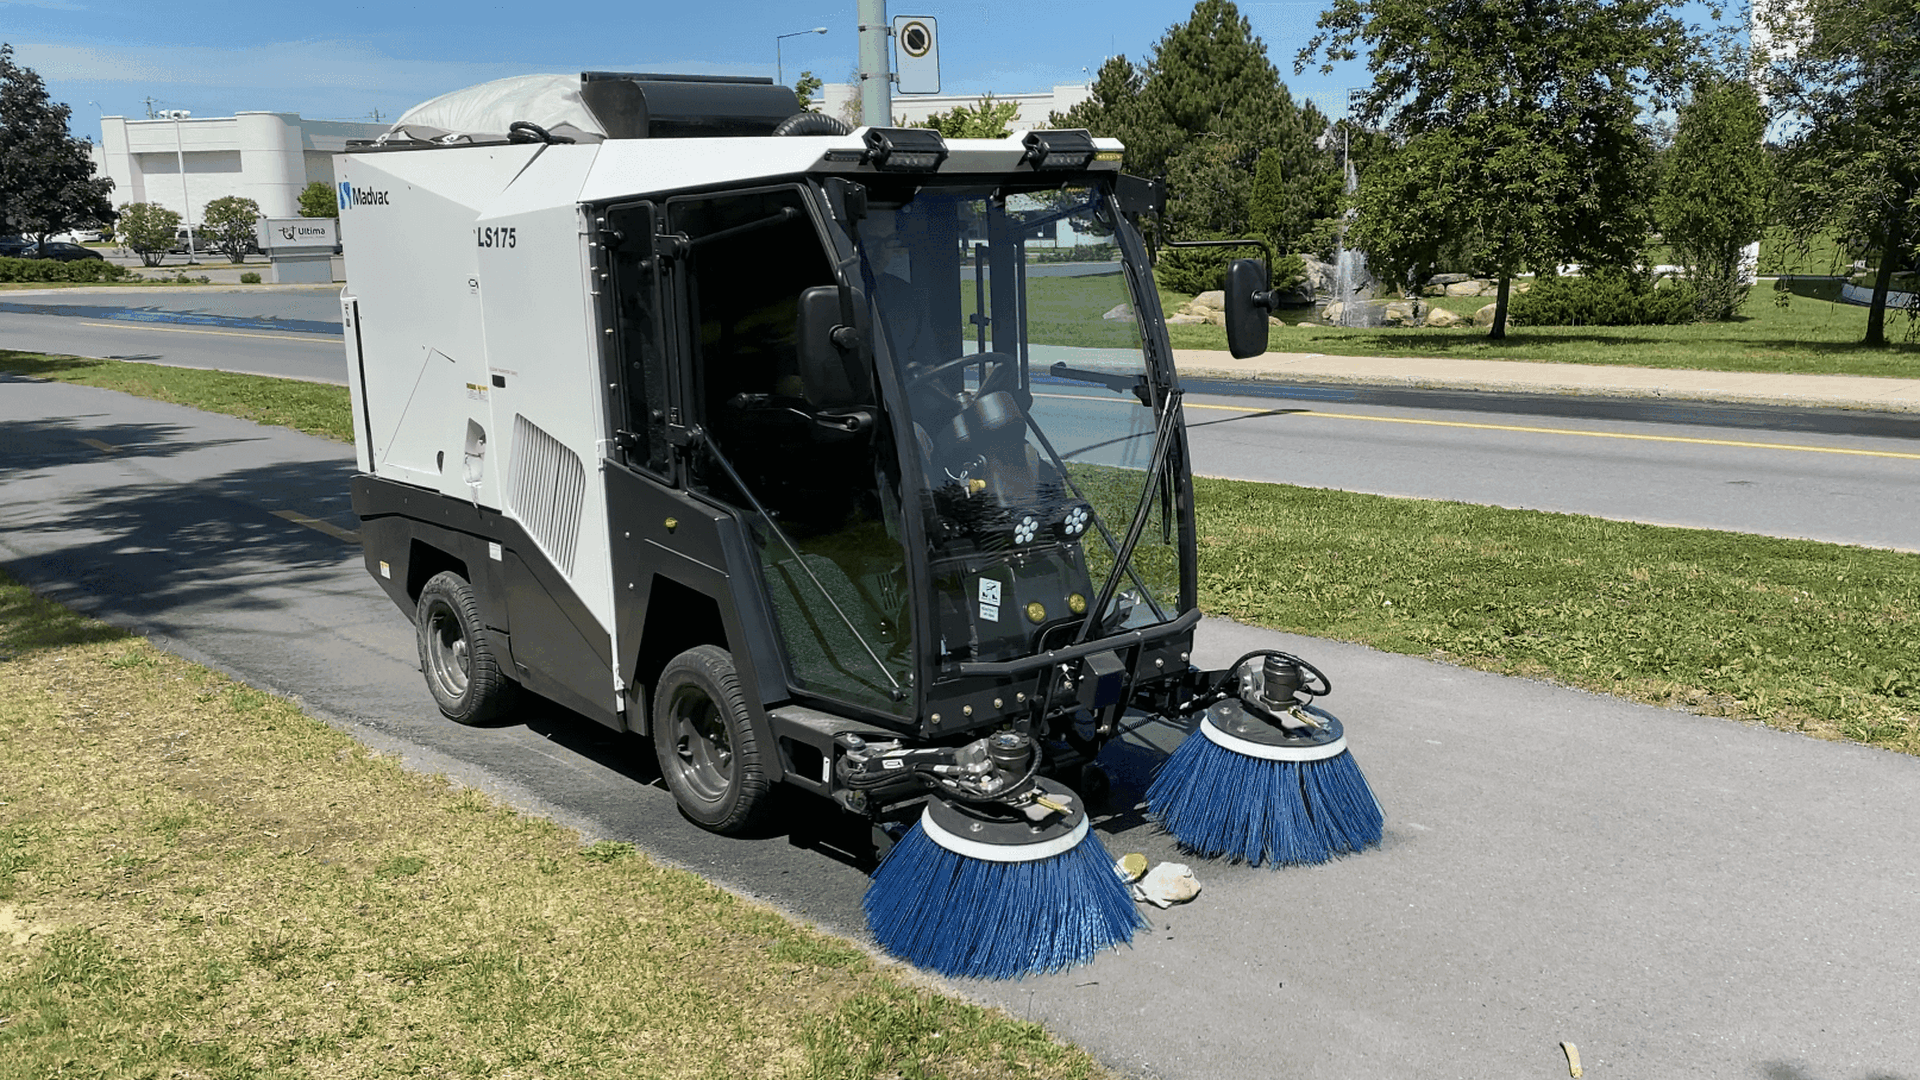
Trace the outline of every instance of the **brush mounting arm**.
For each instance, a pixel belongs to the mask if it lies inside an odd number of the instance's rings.
[[[1002,731],[957,747],[906,748],[897,742],[871,744],[856,734],[843,734],[836,739],[835,778],[839,785],[854,791],[870,792],[889,788],[926,787],[963,802],[1012,803],[1028,799],[1041,758],[1031,737],[1016,731]]]

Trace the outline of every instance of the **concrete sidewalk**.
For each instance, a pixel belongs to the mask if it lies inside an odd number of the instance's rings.
[[[1242,361],[1223,351],[1175,349],[1178,371],[1188,377],[1273,380],[1298,383],[1518,392],[1595,397],[1652,398],[1897,412],[1920,412],[1920,380],[1859,376],[1733,372],[1519,361],[1418,357],[1362,357],[1273,351]]]

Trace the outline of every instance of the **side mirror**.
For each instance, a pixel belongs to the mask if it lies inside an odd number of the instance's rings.
[[[874,404],[874,392],[867,350],[861,346],[866,340],[866,305],[861,291],[849,289],[843,298],[841,286],[811,287],[800,294],[796,343],[804,400],[816,409],[858,408]],[[852,326],[843,317],[849,309],[853,315]]]
[[[1229,265],[1226,281],[1224,318],[1230,353],[1236,360],[1262,355],[1266,350],[1268,339],[1268,315],[1273,303],[1265,262],[1257,259],[1235,259]]]

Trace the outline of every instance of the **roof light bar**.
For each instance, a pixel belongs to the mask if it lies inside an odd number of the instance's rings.
[[[1087,168],[1095,156],[1096,149],[1092,136],[1084,129],[1030,131],[1022,142],[1027,150],[1021,161],[1032,166],[1035,171],[1056,171],[1079,170]]]
[[[897,128],[869,128],[864,136],[868,159],[877,170],[888,172],[935,172],[949,154],[943,137],[936,131],[929,129]]]

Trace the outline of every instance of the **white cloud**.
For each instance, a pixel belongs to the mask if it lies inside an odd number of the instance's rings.
[[[534,64],[491,61],[414,60],[391,56],[356,41],[292,41],[228,49],[199,46],[137,45],[16,44],[18,61],[37,70],[46,80],[100,84],[129,84],[136,92],[164,86],[282,91],[302,95],[347,91],[378,94],[385,100],[419,101],[470,85],[502,77],[546,71],[609,70],[691,71],[762,75],[764,65],[681,62]]]

